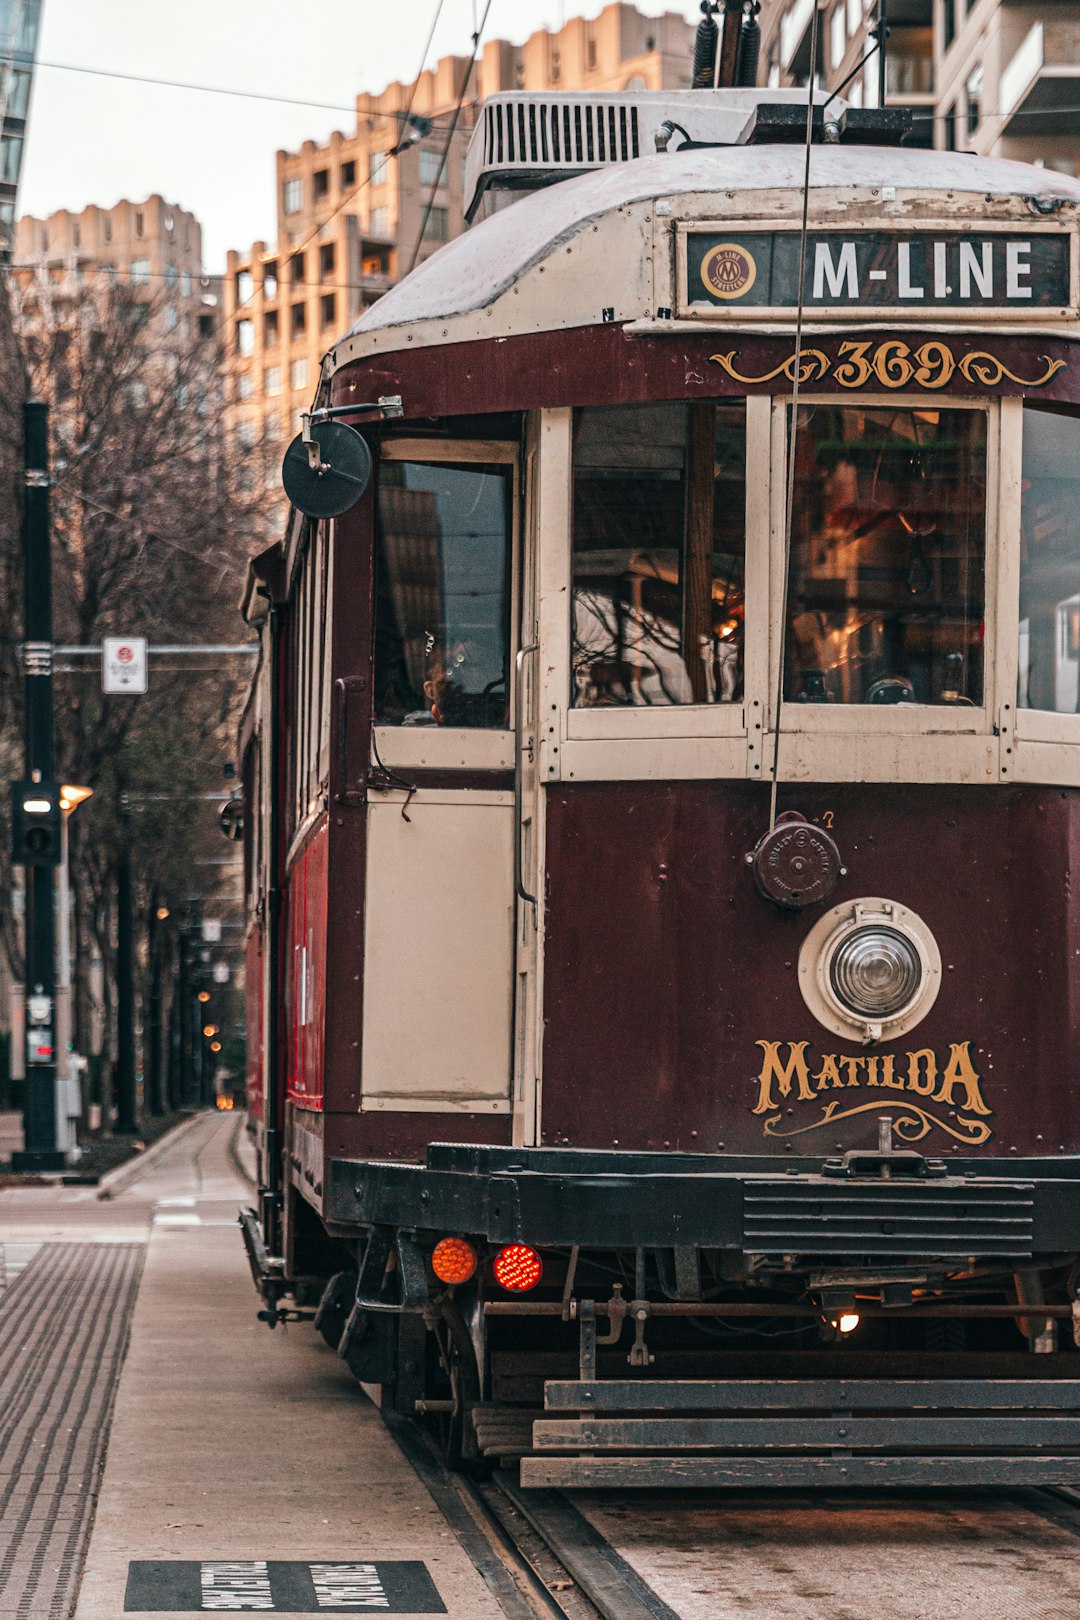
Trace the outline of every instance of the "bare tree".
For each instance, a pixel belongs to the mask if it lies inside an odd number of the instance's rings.
[[[55,640],[60,644],[94,645],[110,634],[144,635],[153,643],[234,642],[242,638],[238,606],[248,550],[264,543],[264,509],[270,502],[270,451],[224,438],[218,340],[166,331],[163,305],[135,286],[40,273],[15,288],[15,329],[21,338],[31,392],[49,402],[52,435]],[[106,1030],[104,1061],[113,1053],[117,876],[122,862],[130,861],[144,974],[152,911],[160,899],[190,904],[211,857],[225,853],[204,794],[220,786],[250,665],[237,659],[152,668],[148,695],[130,698],[102,695],[96,661],[56,675],[58,776],[93,787],[94,799],[71,822],[71,869],[77,916],[76,1045],[91,1050],[96,1029]],[[105,967],[105,1007],[92,1006],[86,963],[99,953]],[[0,709],[0,735],[9,736],[16,719]],[[0,569],[12,569],[5,549]]]

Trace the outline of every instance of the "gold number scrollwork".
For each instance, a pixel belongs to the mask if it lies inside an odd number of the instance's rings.
[[[987,351],[973,351],[957,358],[949,344],[931,339],[913,351],[903,340],[889,339],[874,345],[868,341],[848,341],[840,344],[836,362],[820,349],[803,349],[798,364],[800,386],[830,378],[839,387],[856,390],[872,383],[893,391],[914,385],[927,390],[944,389],[958,371],[968,383],[994,388],[1006,379],[1024,388],[1042,388],[1066,367],[1067,361],[1040,354],[1044,369],[1040,376],[1025,377],[1011,370],[997,356]],[[795,381],[796,357],[794,353],[767,372],[756,376],[740,372],[735,365],[738,349],[710,356],[710,361],[719,365],[733,381],[757,387],[783,376],[789,381]]]

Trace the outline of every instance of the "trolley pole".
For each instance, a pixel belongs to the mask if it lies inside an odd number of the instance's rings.
[[[24,406],[24,593],[25,747],[26,777],[31,782],[53,783],[54,717],[52,671],[53,645],[48,448],[48,406],[40,400],[27,400]],[[26,868],[26,987],[28,1008],[33,997],[46,1013],[52,1041],[52,1061],[28,1061],[25,1081],[24,1150],[13,1155],[13,1168],[22,1171],[63,1170],[66,1158],[57,1143],[57,1078],[55,1036],[56,973],[55,956],[55,866],[38,864]]]

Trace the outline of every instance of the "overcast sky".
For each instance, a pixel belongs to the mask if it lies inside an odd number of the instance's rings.
[[[222,269],[227,247],[245,250],[254,239],[271,239],[275,225],[274,152],[351,127],[355,93],[414,78],[437,0],[146,0],[45,0],[39,58],[19,199],[19,211],[37,214],[159,193],[197,215],[203,224],[205,268]],[[493,0],[484,39],[504,37],[520,42],[538,27],[557,27],[565,16],[599,14],[603,0]],[[446,0],[429,59],[469,52],[475,12],[482,14],[485,0]],[[102,74],[130,74],[322,104],[299,106],[137,83]],[[698,15],[698,0],[637,0],[643,13]],[[66,72],[58,64],[99,71]]]

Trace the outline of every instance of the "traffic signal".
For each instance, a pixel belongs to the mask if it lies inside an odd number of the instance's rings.
[[[60,865],[62,850],[62,813],[60,803],[60,784],[53,782],[36,782],[23,780],[12,783],[12,847],[11,856],[13,864],[33,867]]]

